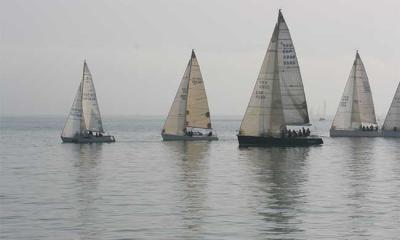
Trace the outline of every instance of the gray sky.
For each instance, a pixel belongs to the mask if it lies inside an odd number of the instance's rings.
[[[35,114],[67,115],[81,78],[83,59],[86,59],[93,75],[101,112],[105,115],[166,115],[169,109],[190,56],[191,49],[195,48],[205,83],[212,115],[243,115],[251,94],[277,18],[278,9],[282,8],[292,36],[299,60],[309,108],[314,113],[321,111],[324,99],[328,102],[328,114],[335,113],[355,56],[355,49],[359,51],[368,73],[378,115],[385,116],[400,78],[400,0],[357,0],[353,1],[343,0],[328,1],[316,0],[167,0],[112,0],[107,1],[93,0],[78,1],[72,0],[0,0],[0,90],[2,115],[26,115]]]

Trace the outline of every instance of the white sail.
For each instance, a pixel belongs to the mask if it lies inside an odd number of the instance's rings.
[[[193,50],[189,64],[191,64],[190,69],[188,89],[188,94],[186,110],[186,126],[189,127],[211,129],[211,125],[209,109],[205,88],[202,76],[198,62]]]
[[[83,120],[82,109],[82,81],[78,89],[76,94],[66,122],[63,130],[61,136],[64,137],[70,138],[75,137],[75,136],[80,134],[81,130],[85,128],[85,124]]]
[[[95,89],[92,78],[92,76],[85,61],[84,66],[83,74],[82,99],[82,107],[85,124],[87,130],[95,131],[100,132],[104,132],[98,104]]]
[[[383,129],[390,131],[394,130],[395,127],[397,131],[400,131],[400,84],[399,82],[395,95],[393,99],[387,115],[384,122],[383,127]]]
[[[276,25],[256,83],[240,128],[239,135],[252,136],[275,136],[280,135],[281,129],[286,125],[297,125],[309,123],[309,120],[306,101],[298,63],[289,31],[281,12],[279,12],[278,21]]]
[[[188,86],[191,68],[191,59],[188,64],[182,79],[175,97],[171,107],[167,118],[163,128],[163,133],[177,135],[184,135],[186,127],[186,111],[188,92]]]
[[[357,129],[364,125],[376,124],[376,119],[371,91],[367,75],[364,66],[357,51],[350,75],[349,77],[336,114],[331,128],[345,130]]]
[[[288,27],[281,13],[280,12],[278,21],[279,25],[278,44],[278,57],[279,73],[281,96],[285,122],[288,125],[300,125],[309,123],[309,118],[305,94],[296,53],[290,34]]]

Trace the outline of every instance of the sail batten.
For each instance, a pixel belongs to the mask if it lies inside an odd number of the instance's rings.
[[[297,58],[291,37],[288,28],[281,12],[279,12],[278,20],[272,36],[258,77],[244,117],[241,125],[239,135],[250,136],[275,136],[280,135],[282,128],[288,125],[304,125],[309,123],[309,119],[305,94]]]
[[[394,96],[388,112],[383,125],[383,129],[387,131],[400,131],[400,83],[399,83]]]

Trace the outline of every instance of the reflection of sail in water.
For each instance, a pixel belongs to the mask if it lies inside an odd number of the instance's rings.
[[[256,184],[261,193],[254,195],[260,206],[258,212],[268,224],[266,231],[273,232],[279,235],[286,236],[291,233],[299,234],[302,231],[296,227],[298,225],[293,223],[299,221],[296,216],[296,210],[302,208],[301,204],[303,203],[304,190],[303,189],[307,183],[307,174],[305,171],[305,167],[308,156],[309,148],[277,148],[255,149],[243,150],[243,152],[249,164],[249,168]]]
[[[80,149],[75,160],[74,165],[77,177],[76,182],[76,197],[78,202],[76,203],[78,214],[78,223],[82,231],[79,231],[81,239],[99,239],[103,228],[97,223],[97,219],[99,219],[96,203],[96,199],[98,199],[98,186],[100,175],[99,167],[102,151],[102,144],[93,144],[88,145],[75,145]]]
[[[208,158],[206,158],[209,147],[209,142],[168,142],[168,144],[175,149],[174,152],[181,153],[180,158],[176,158],[179,166],[181,171],[179,174],[179,189],[177,192],[183,193],[180,197],[182,202],[182,214],[184,229],[189,230],[184,232],[184,238],[187,239],[197,238],[202,235],[201,230],[204,208],[207,197],[207,187],[209,163]]]

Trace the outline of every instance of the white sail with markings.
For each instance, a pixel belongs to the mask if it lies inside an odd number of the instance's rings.
[[[188,127],[198,128],[211,129],[211,125],[209,109],[205,88],[202,76],[198,62],[196,57],[194,51],[192,51],[190,73],[190,78],[188,88],[188,94],[186,114],[186,122]]]
[[[336,114],[332,124],[332,129],[345,130],[358,129],[362,126],[367,125],[377,125],[371,90],[365,68],[358,52],[357,53],[351,71]]]
[[[393,99],[387,115],[384,122],[383,127],[384,130],[391,131],[395,130],[400,131],[400,84],[399,82],[395,95]]]
[[[211,129],[211,124],[208,103],[204,84],[199,65],[193,50],[192,54],[177,92],[163,128],[163,133],[175,135],[185,135],[186,130],[188,127],[195,128]]]
[[[281,134],[281,129],[287,125],[300,125],[309,123],[309,119],[304,89],[297,59],[292,40],[286,23],[280,11],[279,12],[278,21],[276,25],[271,39],[257,80],[244,117],[241,124],[239,135],[248,136],[277,136]]]
[[[86,62],[84,64],[83,79],[82,96],[82,106],[84,117],[86,128],[88,130],[99,132],[104,132],[99,108],[96,95],[95,88],[93,83],[92,76]]]

